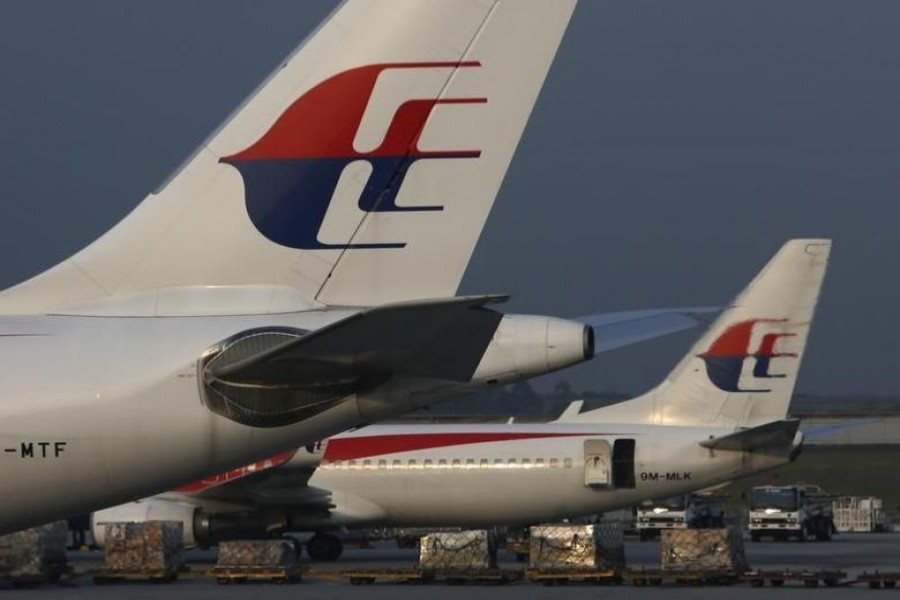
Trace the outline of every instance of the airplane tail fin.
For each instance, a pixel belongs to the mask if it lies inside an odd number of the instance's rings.
[[[371,306],[420,298],[454,295],[570,18],[577,0],[428,0],[346,0],[159,190],[149,195],[127,218],[90,246],[58,266],[0,295],[1,313],[134,314],[177,314],[213,304],[230,312],[277,312],[323,305]]]
[[[592,422],[643,422],[657,424],[750,427],[784,419],[792,396],[828,261],[831,247],[831,240],[800,239],[787,242],[745,290],[735,299],[733,306],[722,314],[660,386],[639,398],[577,415],[573,420]]]

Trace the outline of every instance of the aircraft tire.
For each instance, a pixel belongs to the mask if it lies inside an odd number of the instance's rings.
[[[306,546],[307,550],[307,554],[312,561],[317,562],[331,562],[337,560],[342,555],[343,549],[343,545],[339,538],[331,534],[321,533],[316,533],[313,537],[308,540]]]
[[[343,551],[343,543],[337,536],[333,536],[329,536],[329,542],[330,546],[328,558],[329,561],[335,561],[339,559],[342,555]]]

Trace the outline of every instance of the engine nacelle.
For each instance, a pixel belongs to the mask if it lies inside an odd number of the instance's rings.
[[[581,323],[552,317],[521,315],[504,315],[472,379],[473,383],[503,384],[561,369],[591,359],[594,354],[594,344],[593,329]]]
[[[170,521],[182,522],[183,527],[184,543],[185,547],[192,547],[197,545],[198,541],[195,535],[195,520],[200,510],[195,506],[180,502],[155,498],[120,505],[95,512],[91,515],[91,530],[95,543],[102,548],[105,544],[106,523],[123,522]]]

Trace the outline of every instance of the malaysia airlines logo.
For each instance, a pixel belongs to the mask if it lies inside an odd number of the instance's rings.
[[[781,353],[774,350],[779,339],[797,335],[792,333],[768,333],[763,335],[755,352],[750,351],[751,339],[756,326],[763,323],[785,323],[786,319],[754,319],[740,322],[732,325],[712,343],[707,351],[699,356],[705,362],[707,374],[711,382],[718,388],[727,392],[767,392],[771,389],[740,389],[739,384],[745,359],[750,358],[756,359],[752,374],[757,379],[785,378],[785,374],[774,374],[770,372],[771,360],[778,357],[796,357],[796,353]]]
[[[481,67],[479,62],[433,62],[380,64],[359,67],[334,75],[313,87],[294,102],[258,141],[243,151],[219,160],[236,168],[243,178],[247,211],[256,228],[272,242],[297,249],[357,249],[402,248],[405,242],[336,244],[320,241],[319,234],[345,167],[357,161],[367,161],[372,170],[358,200],[359,210],[368,213],[442,211],[443,205],[397,205],[396,200],[410,168],[418,161],[440,159],[471,159],[480,157],[481,150],[421,151],[418,141],[434,108],[440,104],[486,104],[487,98],[444,98],[408,99],[396,110],[380,146],[368,153],[354,150],[354,143],[379,77],[384,71],[410,69],[455,69]]]

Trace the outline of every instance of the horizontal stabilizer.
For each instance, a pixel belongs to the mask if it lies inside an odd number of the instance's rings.
[[[851,430],[862,427],[874,424],[880,421],[874,418],[866,419],[852,419],[809,427],[805,427],[802,431],[805,440],[819,440],[827,438],[836,438],[840,439]]]
[[[800,421],[795,419],[770,422],[756,427],[739,430],[737,432],[700,442],[701,446],[715,450],[742,451],[750,451],[764,452],[768,450],[783,450],[793,444],[799,428]]]
[[[500,313],[484,308],[487,304],[504,301],[506,296],[475,296],[390,304],[363,311],[307,334],[232,361],[215,361],[208,365],[209,375],[233,384],[318,384],[337,381],[354,381],[370,377],[401,376],[422,377],[468,382],[478,365],[502,317]]]

